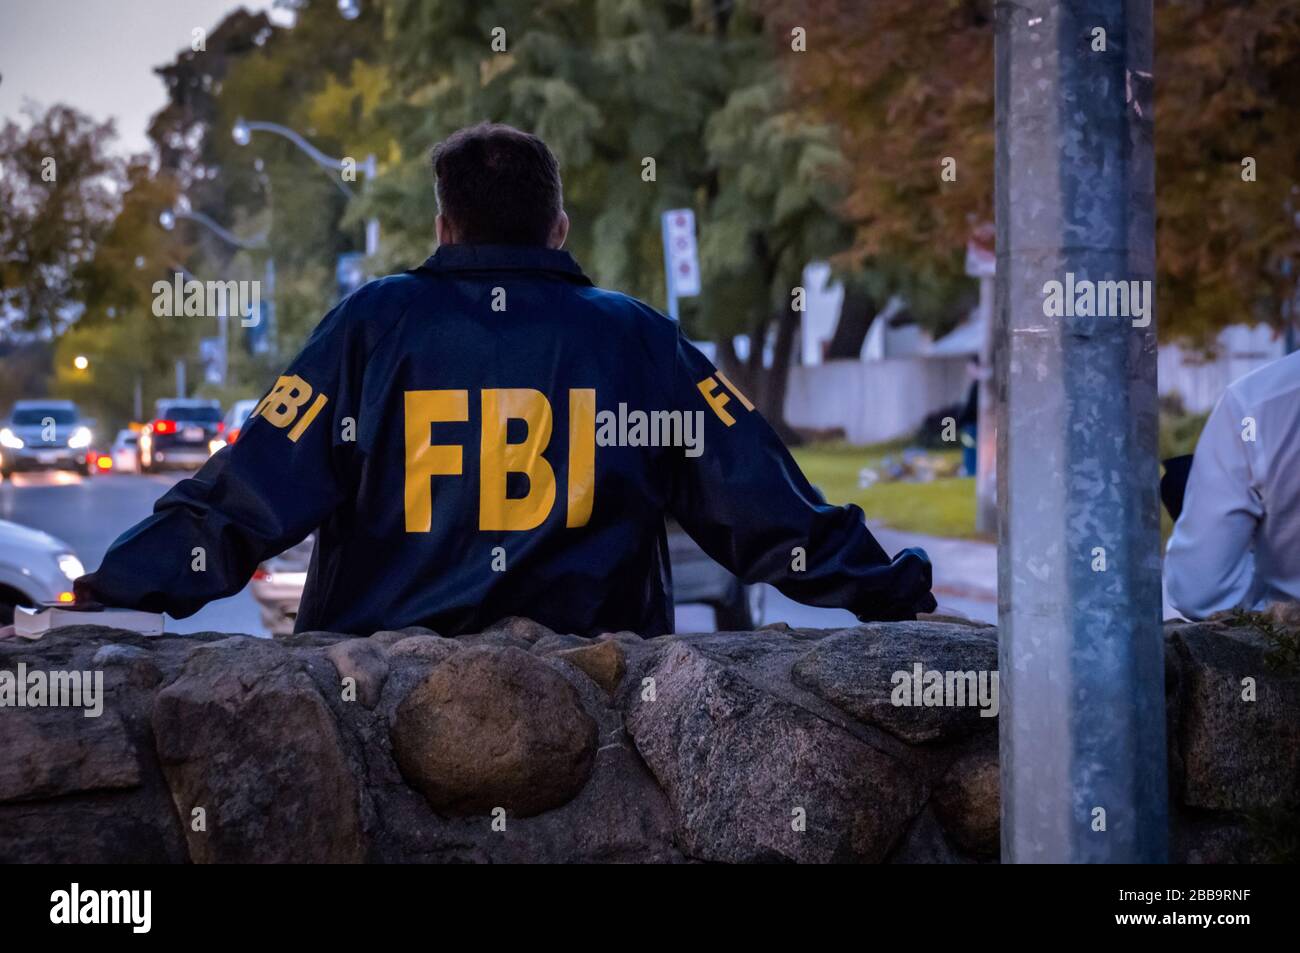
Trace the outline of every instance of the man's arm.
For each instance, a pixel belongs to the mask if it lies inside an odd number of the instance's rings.
[[[1247,446],[1241,431],[1243,413],[1231,391],[1227,391],[1209,417],[1196,447],[1181,513],[1168,544],[1164,568],[1166,590],[1170,603],[1188,619],[1199,619],[1240,605],[1248,598],[1254,582],[1253,536],[1264,511],[1255,483]]]
[[[181,481],[155,504],[154,513],[116,539],[97,571],[75,581],[77,600],[166,613],[178,618],[188,617],[208,602],[238,593],[248,582],[258,563],[304,539],[346,496],[348,461],[356,444],[340,442],[337,421],[352,412],[356,396],[351,389],[349,366],[355,365],[343,303],[326,316],[299,355],[255,409],[236,442],[213,456],[194,477]]]
[[[905,620],[936,608],[931,589],[931,565],[923,550],[907,548],[891,560],[866,527],[861,510],[855,506],[829,506],[809,483],[775,432],[747,400],[696,348],[679,336],[676,370],[676,406],[691,412],[700,411],[705,425],[700,455],[679,457],[670,502],[671,512],[707,554],[746,582],[769,582],[791,598],[806,604],[849,609],[865,620]]]

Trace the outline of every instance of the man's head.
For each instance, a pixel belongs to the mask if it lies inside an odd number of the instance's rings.
[[[562,206],[562,190],[557,161],[542,139],[503,124],[483,123],[459,130],[435,147],[431,155],[439,207],[436,226],[439,244],[489,244],[530,245],[560,248],[567,236],[569,222]]]

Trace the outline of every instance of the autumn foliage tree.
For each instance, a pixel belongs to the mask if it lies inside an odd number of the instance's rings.
[[[1284,0],[1240,4],[1226,0],[1173,0],[1156,4],[1156,109],[1158,297],[1162,334],[1203,341],[1223,325],[1243,321],[1282,324],[1296,290],[1295,260],[1300,249],[1296,218],[1300,160],[1294,136],[1300,120],[1300,8]],[[797,99],[807,110],[838,127],[849,170],[844,212],[855,230],[850,257],[859,261],[886,256],[907,261],[913,277],[937,290],[960,275],[965,241],[975,225],[993,220],[994,0],[934,0],[922,7],[904,0],[781,0],[772,13],[788,26],[803,25],[808,31],[808,53],[786,58]],[[944,161],[952,158],[955,182],[943,177]]]

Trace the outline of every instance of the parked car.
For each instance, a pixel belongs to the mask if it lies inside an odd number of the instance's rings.
[[[253,399],[238,400],[232,405],[224,420],[224,439],[227,444],[234,444],[252,412],[259,402]]]
[[[123,429],[118,432],[109,452],[112,462],[112,470],[119,473],[139,473],[139,434],[129,429]]]
[[[283,553],[261,563],[255,572],[250,583],[252,593],[259,606],[263,624],[271,634],[292,634],[304,588],[308,569],[315,542],[314,534]]]
[[[219,403],[213,400],[191,399],[164,399],[156,402],[154,419],[144,426],[139,438],[139,470],[145,474],[166,469],[185,468],[196,469],[204,463],[219,446],[224,426]]]
[[[667,523],[670,562],[672,573],[674,604],[704,604],[714,609],[716,631],[750,631],[762,624],[765,605],[765,591],[762,586],[747,586],[723,567],[710,558],[674,520]]]
[[[0,427],[0,471],[6,477],[18,471],[62,469],[90,473],[87,452],[94,438],[88,422],[82,418],[75,404],[65,400],[21,400],[14,404],[8,422]]]
[[[84,568],[68,544],[44,532],[0,519],[0,625],[12,624],[16,605],[33,607],[45,603],[73,602],[72,581],[84,573]]]
[[[675,604],[705,604],[714,610],[717,631],[749,631],[762,624],[764,607],[764,590],[762,586],[747,586],[705,554],[675,522],[668,521],[668,535]],[[251,581],[252,593],[259,605],[263,623],[272,634],[290,634],[293,630],[314,545],[314,535],[309,537],[286,552],[260,564]]]

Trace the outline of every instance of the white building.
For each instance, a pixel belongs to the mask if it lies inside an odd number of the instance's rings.
[[[988,300],[973,310],[967,321],[936,342],[912,322],[895,326],[892,320],[905,306],[899,298],[892,299],[873,321],[858,360],[824,360],[825,350],[833,335],[845,299],[841,284],[830,282],[830,267],[824,263],[809,264],[803,275],[807,307],[801,326],[800,364],[792,366],[784,409],[786,422],[796,428],[825,431],[840,429],[851,444],[869,444],[912,435],[930,413],[963,401],[970,381],[967,365],[970,357],[981,354],[992,303],[993,251],[972,245],[967,261],[967,271],[981,280]],[[1163,397],[1177,395],[1188,412],[1208,412],[1230,382],[1287,353],[1284,336],[1268,326],[1236,325],[1223,329],[1209,355],[1174,344],[1161,345],[1158,357],[1158,393]]]

